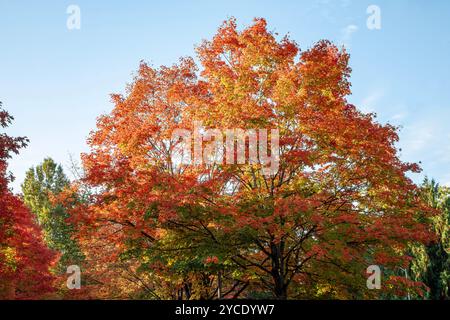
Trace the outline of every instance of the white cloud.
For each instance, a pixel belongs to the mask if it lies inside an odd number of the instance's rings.
[[[408,156],[417,156],[422,155],[425,150],[436,136],[434,128],[432,123],[426,122],[405,127],[403,142],[404,148],[403,148]]]
[[[342,11],[345,10],[351,5],[352,0],[339,0],[341,1],[333,0],[315,0],[311,6],[311,10],[315,13],[319,12],[320,16],[326,21],[333,24],[342,19],[343,15],[347,12]]]
[[[366,113],[375,112],[377,108],[377,104],[381,98],[383,98],[384,94],[384,90],[375,90],[370,93],[362,100],[360,105],[359,106],[360,110]]]
[[[396,114],[395,114],[389,119],[392,120],[404,120],[402,119],[406,118],[407,114],[406,112],[401,112]]]
[[[399,104],[395,104],[391,106],[389,106],[384,110],[382,111],[386,112],[386,116],[388,121],[391,122],[398,124],[399,122],[403,124],[407,117],[411,116],[415,116],[414,115],[410,113],[410,109],[405,103],[401,103]]]

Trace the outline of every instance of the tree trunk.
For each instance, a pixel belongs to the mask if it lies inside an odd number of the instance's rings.
[[[287,285],[286,280],[284,274],[285,273],[283,261],[284,241],[279,241],[281,242],[276,244],[274,243],[271,244],[272,262],[272,269],[271,271],[274,284],[273,289],[276,298],[282,300],[287,300]]]
[[[222,282],[221,271],[219,271],[218,274],[218,289],[217,291],[218,299],[222,299]]]

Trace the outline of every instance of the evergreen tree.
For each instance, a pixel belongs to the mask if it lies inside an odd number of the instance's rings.
[[[426,178],[423,183],[422,188],[422,195],[431,207],[437,210],[437,214],[431,218],[431,224],[437,237],[427,245],[414,247],[412,251],[415,258],[411,265],[411,271],[416,279],[424,282],[429,288],[429,298],[434,300],[443,299],[449,299],[450,295],[450,258],[448,252],[450,248],[449,226],[450,202],[450,189],[441,186],[433,180],[429,180]]]
[[[64,173],[62,167],[54,162],[51,158],[46,158],[43,162],[35,168],[30,168],[27,173],[22,188],[25,203],[36,216],[38,222],[44,231],[45,240],[49,247],[60,252],[61,256],[58,267],[59,271],[64,272],[68,265],[78,264],[84,259],[78,245],[72,238],[73,232],[73,226],[67,222],[69,216],[63,205],[51,201],[51,195],[57,195],[61,192],[69,185],[70,181]]]

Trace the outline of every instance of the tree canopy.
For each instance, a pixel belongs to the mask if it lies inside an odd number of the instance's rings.
[[[239,31],[234,18],[223,23],[212,40],[205,40],[197,49],[197,60],[183,57],[177,65],[155,68],[143,62],[125,95],[112,95],[114,110],[100,117],[88,140],[90,151],[82,156],[85,177],[77,184],[93,191],[88,200],[72,208],[81,244],[90,264],[90,272],[99,282],[110,284],[109,291],[120,296],[143,294],[148,297],[171,298],[258,297],[293,298],[370,298],[381,294],[366,288],[366,267],[376,264],[387,270],[408,265],[410,258],[406,249],[410,242],[427,243],[433,234],[421,217],[433,214],[406,173],[420,171],[417,165],[400,161],[395,144],[398,140],[396,128],[376,122],[373,114],[364,114],[346,100],[350,92],[349,54],[327,41],[320,41],[307,50],[301,51],[296,43],[287,37],[280,38],[268,30],[265,19],[256,19],[251,26]],[[269,176],[261,173],[265,165],[261,158],[258,163],[224,164],[223,160],[187,164],[178,161],[182,142],[172,135],[175,129],[194,132],[196,123],[202,123],[205,129],[199,132],[205,150],[226,138],[221,134],[232,127],[246,130],[279,129],[279,168]],[[422,284],[393,274],[386,279],[385,290],[402,294],[411,290],[422,292]],[[75,187],[65,193],[66,198],[73,200]],[[217,129],[214,139],[206,133],[207,129]],[[135,284],[124,289],[123,281]]]

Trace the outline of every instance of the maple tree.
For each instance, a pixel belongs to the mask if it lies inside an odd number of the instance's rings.
[[[85,176],[59,196],[68,204],[80,244],[86,257],[88,274],[98,285],[99,296],[203,299],[248,297],[303,298],[371,298],[380,294],[366,289],[366,267],[377,263],[387,271],[408,264],[407,245],[412,242],[425,243],[433,237],[427,225],[419,216],[432,214],[406,173],[420,171],[417,165],[400,161],[395,147],[398,137],[395,127],[377,123],[374,115],[362,113],[345,99],[350,93],[348,54],[327,41],[321,41],[304,52],[287,36],[278,41],[276,33],[268,32],[265,19],[257,19],[247,28],[239,31],[233,18],[221,26],[212,40],[203,42],[197,49],[199,65],[191,58],[182,58],[177,66],[154,68],[142,62],[133,83],[128,86],[126,95],[113,95],[114,110],[98,119],[97,128],[89,137],[90,152],[82,155]],[[279,168],[269,176],[261,173],[265,163],[224,164],[222,160],[199,164],[186,164],[176,161],[182,143],[173,134],[174,130],[194,130],[195,122],[202,122],[205,128],[225,130],[229,128],[252,129],[279,129]],[[422,284],[393,275],[387,281],[386,290],[422,290]],[[206,148],[224,137],[204,137],[203,144]],[[79,188],[91,192],[79,202]]]
[[[20,148],[26,147],[28,139],[24,137],[11,137],[3,132],[0,136],[0,299],[31,299],[44,298],[53,292],[53,282],[54,278],[50,271],[56,257],[54,252],[47,248],[43,241],[41,231],[35,222],[32,214],[25,206],[20,198],[12,194],[8,187],[8,183],[14,178],[7,171],[7,160],[11,158],[12,154],[17,154]],[[0,108],[0,125],[3,129],[8,126],[13,119],[6,111]]]

